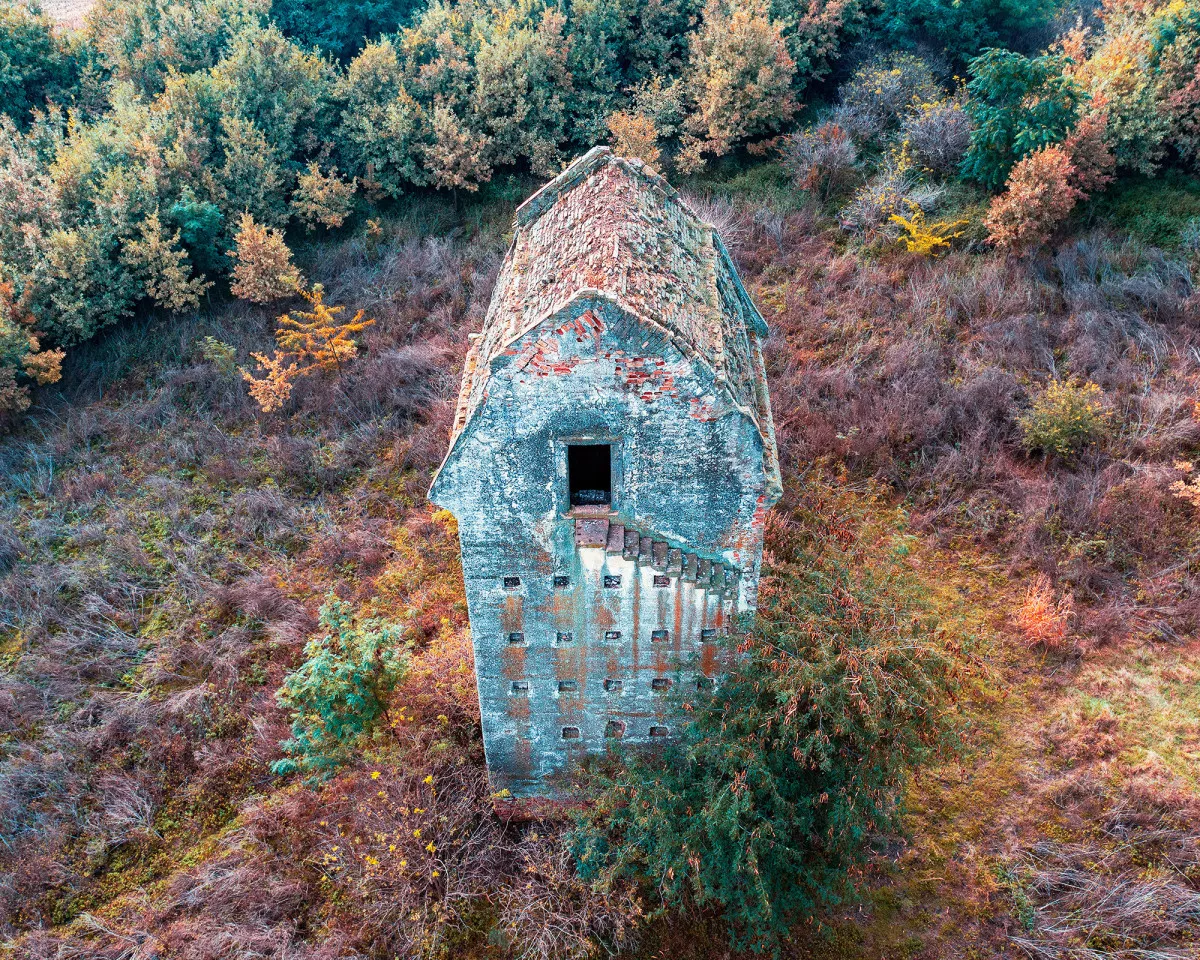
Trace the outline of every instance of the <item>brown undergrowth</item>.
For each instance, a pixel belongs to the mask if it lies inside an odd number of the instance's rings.
[[[21,432],[0,444],[0,831],[0,939],[16,957],[565,956],[606,948],[635,956],[725,957],[719,919],[699,916],[646,926],[633,895],[602,901],[575,878],[550,825],[516,831],[493,820],[482,770],[469,642],[453,522],[424,503],[427,482],[442,451],[467,332],[479,326],[503,244],[494,210],[474,220],[464,224],[408,222],[322,250],[305,270],[337,300],[376,318],[350,371],[298,384],[285,413],[266,415],[195,345],[207,335],[232,345],[240,359],[269,342],[271,315],[235,305],[169,326],[133,323],[75,352],[59,397],[45,396]],[[876,838],[862,903],[795,932],[796,957],[1117,960],[1181,960],[1197,950],[1200,655],[1195,643],[1195,506],[1174,491],[1200,443],[1194,410],[1196,298],[1180,266],[1155,253],[1095,236],[1036,262],[957,252],[937,263],[883,250],[850,252],[811,210],[767,214],[735,196],[726,213],[742,222],[739,262],[774,331],[767,355],[784,469],[794,478],[820,457],[841,471],[842,495],[867,498],[893,549],[905,556],[942,617],[958,619],[986,667],[970,701],[963,754],[924,771],[910,784],[906,835]],[[273,695],[298,658],[330,589],[368,615],[406,621],[417,641],[411,673],[358,762],[318,789],[282,782],[268,772],[288,728]],[[1017,419],[1050,375],[1097,382],[1114,417],[1112,433],[1068,462],[1026,453]]]

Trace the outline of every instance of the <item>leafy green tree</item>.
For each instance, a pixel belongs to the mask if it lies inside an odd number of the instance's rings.
[[[340,179],[336,167],[324,174],[315,160],[297,179],[297,188],[290,205],[291,214],[305,225],[307,231],[313,231],[318,225],[333,229],[340,227],[352,213],[356,182]]]
[[[746,138],[773,133],[795,113],[795,102],[791,89],[797,69],[783,36],[784,24],[772,19],[765,0],[709,0],[701,27],[693,34],[688,82],[696,108],[688,122],[691,138],[678,163],[684,171],[698,167],[701,152],[721,156]]]
[[[263,25],[266,0],[98,0],[87,16],[85,32],[89,44],[99,52],[101,61],[116,80],[132,83],[139,92],[152,95],[161,91],[170,72],[184,74],[210,68],[218,62],[233,38],[245,29]]]
[[[945,56],[956,66],[964,64],[987,48],[1025,49],[1028,37],[1035,36],[1048,25],[1060,5],[1054,0],[885,0],[871,21],[872,32],[889,46],[913,49],[931,50]]]
[[[475,81],[471,96],[471,114],[459,114],[460,121],[473,116],[477,132],[487,137],[491,148],[484,159],[492,166],[515,164],[518,160],[527,160],[535,172],[547,176],[559,172],[567,135],[568,104],[574,90],[565,55],[570,43],[564,32],[565,18],[553,8],[542,9],[539,16],[521,16],[520,8],[515,6],[477,24],[482,35],[475,58]]]
[[[793,91],[797,96],[809,84],[826,76],[845,42],[858,36],[861,31],[865,13],[873,4],[872,0],[812,0],[806,3],[793,0],[770,0],[770,17],[776,22],[782,25],[787,49],[796,66]]]
[[[1010,51],[993,48],[971,62],[967,109],[975,125],[971,135],[971,145],[962,163],[962,174],[994,190],[1002,186],[1014,164],[1024,156],[1042,147],[1063,141],[1074,128],[1087,95],[1078,84],[1064,73],[1064,60],[1058,56],[1045,55],[1032,59]]]
[[[655,77],[680,77],[688,52],[688,38],[703,10],[703,0],[633,0],[626,51],[627,86],[643,85]]]
[[[491,176],[491,168],[486,161],[486,140],[471,133],[448,108],[440,106],[434,108],[432,127],[433,141],[426,149],[426,163],[433,185],[442,189],[476,191],[480,184],[487,182]]]
[[[343,61],[351,58],[369,41],[382,35],[392,34],[407,25],[415,11],[421,7],[419,0],[272,0],[271,17],[286,35],[304,47],[317,46]]]
[[[328,138],[335,118],[333,96],[336,72],[327,60],[315,53],[304,50],[283,36],[274,26],[242,30],[234,39],[227,53],[211,71],[211,83],[225,113],[253,123],[262,134],[277,158],[284,162],[296,159]]]
[[[92,224],[68,230],[55,229],[45,237],[39,261],[29,281],[35,285],[30,307],[37,319],[38,328],[46,332],[57,345],[66,346],[88,339],[101,329],[129,316],[143,293],[141,281],[120,261],[121,238],[103,225]]]
[[[63,105],[71,101],[78,78],[78,66],[68,46],[54,34],[52,21],[42,13],[38,4],[27,5],[19,0],[0,0],[0,110],[24,128],[28,123],[30,112],[36,108],[44,108],[48,98]]]
[[[424,148],[432,139],[426,112],[409,91],[396,46],[387,38],[368,45],[348,66],[338,85],[337,96],[344,107],[335,139],[343,167],[362,181],[367,189],[398,197],[411,187],[425,185],[427,178],[422,162]]]
[[[763,583],[758,620],[751,634],[738,640],[729,675],[714,693],[688,693],[677,746],[655,754],[617,754],[596,773],[596,803],[580,815],[571,840],[582,874],[607,889],[633,879],[647,890],[647,901],[677,908],[721,909],[736,947],[775,950],[798,921],[848,895],[851,867],[865,859],[872,836],[897,827],[904,784],[914,767],[954,741],[953,701],[965,678],[958,639],[935,624],[919,587],[879,539],[864,534],[862,509],[816,480],[789,491],[783,507],[790,517],[775,527],[770,548],[777,559],[776,573]]]
[[[1188,86],[1195,81],[1200,62],[1200,4],[1190,3],[1107,3],[1101,13],[1102,30],[1091,44],[1076,32],[1063,39],[1079,62],[1071,73],[1089,93],[1097,109],[1105,115],[1106,139],[1120,168],[1152,177],[1168,158],[1170,145],[1189,153],[1183,137],[1188,126]]]
[[[140,236],[126,243],[122,255],[123,262],[133,272],[141,276],[148,296],[156,305],[173,312],[193,310],[199,306],[200,299],[212,284],[202,276],[193,276],[187,253],[181,246],[179,231],[169,232],[162,224],[159,214],[157,210],[141,224]]]
[[[287,677],[277,696],[279,704],[291,713],[291,738],[281,744],[286,756],[271,767],[276,774],[304,773],[315,779],[325,778],[347,761],[387,714],[387,697],[408,672],[410,646],[401,627],[374,619],[356,621],[350,605],[330,595],[320,610],[319,625],[324,631],[306,643],[304,663]]]
[[[236,116],[225,116],[221,123],[224,163],[216,172],[216,182],[219,186],[219,202],[226,221],[230,222],[241,213],[251,213],[258,222],[281,226],[287,222],[284,192],[285,174],[269,141],[253,121]]]
[[[607,116],[617,108],[628,79],[624,68],[633,22],[631,14],[636,5],[625,0],[573,0],[570,6],[568,31],[571,41],[568,56],[568,68],[572,79],[573,93],[570,104],[572,115],[572,139],[578,143],[595,142],[603,136]]]

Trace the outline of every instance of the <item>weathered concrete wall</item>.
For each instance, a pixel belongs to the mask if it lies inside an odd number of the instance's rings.
[[[715,673],[715,642],[701,632],[723,629],[733,613],[753,608],[768,493],[762,435],[714,383],[709,368],[686,357],[669,338],[600,296],[586,294],[520,338],[492,365],[485,395],[439,475],[430,496],[458,517],[488,762],[494,787],[518,796],[553,795],[562,788],[547,781],[581,751],[603,751],[610,722],[622,723],[626,741],[649,742],[673,725],[667,710],[669,684],[696,682],[697,673]],[[575,545],[576,525],[568,501],[567,445],[580,442],[613,444],[612,519],[662,545],[660,554]],[[684,569],[683,551],[700,560],[724,562],[741,574],[730,588],[696,585],[696,568]]]

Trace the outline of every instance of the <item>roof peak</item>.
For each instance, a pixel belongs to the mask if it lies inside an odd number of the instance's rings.
[[[611,164],[615,165],[652,188],[662,192],[665,197],[679,202],[697,222],[711,229],[712,225],[704,222],[683,200],[667,180],[639,159],[622,157],[614,153],[610,147],[601,145],[595,147],[573,161],[559,174],[522,203],[516,210],[515,221],[517,227],[525,227],[536,220],[565,194],[584,182],[601,167]]]

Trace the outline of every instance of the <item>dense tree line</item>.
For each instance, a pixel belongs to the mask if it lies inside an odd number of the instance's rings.
[[[893,80],[906,72],[895,65],[866,75],[859,101],[891,120],[924,105],[927,155],[957,165],[957,153],[938,138],[971,136],[960,174],[998,190],[1024,155],[1066,141],[1088,117],[1119,168],[1147,174],[1168,163],[1196,164],[1200,139],[1200,4],[1109,1],[1098,24],[1065,32],[1050,51],[1034,58],[992,44],[1027,47],[1044,33],[1054,12],[1047,0],[955,2],[941,0],[570,0],[434,1],[418,8],[397,0],[366,5],[253,0],[101,0],[79,31],[61,31],[19,2],[4,0],[0,13],[0,265],[0,407],[12,411],[27,405],[29,384],[54,380],[63,350],[147,304],[173,311],[193,309],[215,279],[227,275],[242,219],[277,230],[339,227],[357,207],[397,200],[415,190],[476,190],[502,168],[523,168],[548,177],[581,149],[614,136],[619,147],[686,174],[740,147],[767,147],[797,119],[811,119],[806,99],[847,50],[887,46],[923,52],[937,73],[966,68],[970,83],[943,102]],[[824,155],[846,150],[844,129],[826,129],[798,142],[807,184],[838,185],[821,174]],[[890,104],[878,96],[886,86],[910,98]]]

